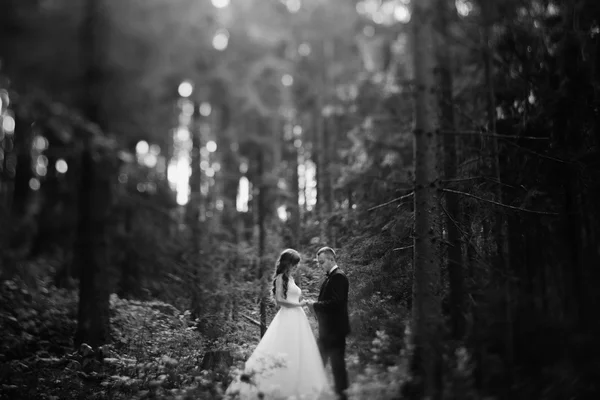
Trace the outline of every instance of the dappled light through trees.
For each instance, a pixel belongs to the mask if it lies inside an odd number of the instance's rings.
[[[0,0],[0,389],[2,399],[210,399],[237,398],[225,390],[237,379],[260,392],[260,374],[245,365],[275,319],[286,306],[273,292],[278,258],[284,249],[297,249],[301,261],[281,273],[297,292],[301,318],[307,318],[321,357],[334,348],[326,373],[328,385],[352,399],[599,399],[600,219],[600,1],[545,0],[93,0]],[[347,301],[350,330],[342,345],[324,334],[325,308]],[[332,299],[323,294],[336,273],[316,252],[327,245],[339,269]],[[300,360],[283,355],[272,368]]]

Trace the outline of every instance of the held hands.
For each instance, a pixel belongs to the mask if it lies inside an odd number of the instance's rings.
[[[304,306],[308,306],[310,310],[314,312],[314,308],[313,306],[315,302],[316,301],[310,300],[304,300],[300,302],[300,306],[302,307]]]

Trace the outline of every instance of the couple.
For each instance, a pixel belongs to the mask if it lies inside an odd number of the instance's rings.
[[[336,253],[329,247],[324,247],[317,251],[317,261],[326,276],[317,301],[301,301],[301,289],[294,283],[293,274],[300,262],[300,254],[292,249],[286,249],[281,253],[277,262],[272,291],[277,304],[281,307],[258,345],[245,364],[244,373],[228,387],[226,394],[239,395],[241,399],[284,399],[288,398],[314,400],[330,391],[325,371],[326,364],[330,359],[335,383],[335,389],[339,399],[346,399],[345,390],[348,386],[345,358],[346,337],[350,331],[347,302],[348,298],[348,279],[336,264]],[[315,340],[303,307],[307,305],[316,316],[319,327],[318,345]]]

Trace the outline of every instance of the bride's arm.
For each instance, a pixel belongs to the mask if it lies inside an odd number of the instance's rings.
[[[288,300],[283,298],[283,285],[282,278],[280,275],[277,279],[276,284],[276,293],[275,300],[277,304],[278,305],[282,307],[288,308],[292,308],[301,307],[304,305],[302,302],[298,303],[292,302]]]

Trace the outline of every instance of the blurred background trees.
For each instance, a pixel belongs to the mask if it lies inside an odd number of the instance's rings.
[[[310,297],[318,288],[318,273],[312,266],[313,253],[320,245],[336,246],[352,283],[352,354],[384,371],[415,354],[422,332],[409,324],[417,328],[424,298],[418,288],[430,288],[429,300],[435,345],[423,368],[415,356],[408,382],[386,371],[389,381],[404,383],[405,395],[422,392],[424,382],[437,382],[439,392],[503,396],[567,398],[595,393],[597,376],[598,242],[598,185],[600,5],[595,1],[525,0],[436,0],[419,15],[408,0],[230,0],[79,1],[0,0],[0,255],[2,280],[17,276],[50,276],[56,287],[79,288],[79,327],[74,341],[98,345],[109,340],[109,293],[136,299],[159,299],[191,312],[201,334],[215,341],[239,328],[239,321],[254,320],[259,337],[275,309],[268,299],[272,265],[282,247],[298,247],[306,257],[297,279]],[[413,154],[414,128],[424,129],[438,134],[427,156],[431,174],[418,178],[424,164]],[[419,104],[436,118],[413,118],[414,92],[421,89],[419,74],[430,76],[435,91]],[[431,21],[434,35],[428,43],[413,33],[414,22]],[[44,271],[23,271],[26,260],[43,259]],[[418,253],[423,234],[434,246]],[[414,219],[430,210],[431,222]],[[432,272],[421,276],[421,260]],[[373,341],[384,348],[373,355]],[[422,66],[421,54],[434,65]]]

